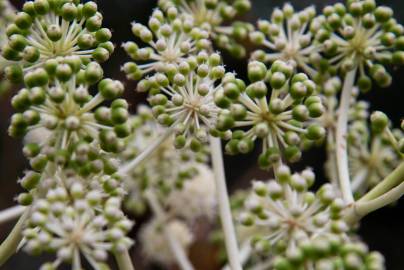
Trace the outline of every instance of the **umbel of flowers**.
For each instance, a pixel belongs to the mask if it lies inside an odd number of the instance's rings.
[[[71,56],[59,61],[53,60],[48,60],[44,67],[28,72],[24,77],[25,88],[19,91],[12,99],[12,105],[18,112],[13,115],[8,133],[13,136],[20,136],[43,129],[48,131],[39,143],[32,143],[26,145],[25,152],[31,159],[42,153],[53,159],[59,160],[57,157],[74,159],[83,161],[84,155],[88,153],[90,148],[95,149],[95,155],[104,152],[120,152],[124,146],[123,138],[129,135],[130,127],[127,123],[128,115],[128,105],[125,101],[117,98],[123,93],[124,88],[121,82],[103,78],[103,71],[99,64],[95,62],[88,64],[85,69],[81,69],[81,59],[76,56]],[[90,93],[90,88],[98,83],[98,91],[93,97]],[[103,101],[112,101],[110,107],[100,105]]]
[[[237,58],[246,57],[246,51],[241,43],[248,37],[248,34],[253,28],[250,24],[238,21],[228,24],[237,16],[246,12],[251,8],[251,4],[249,0],[212,1],[210,0],[159,0],[159,5],[162,9],[167,10],[173,7],[177,7],[181,16],[192,20],[195,25],[205,30],[209,33],[210,37],[218,47],[227,51]]]
[[[218,116],[217,129],[223,131],[234,129],[231,139],[226,146],[226,151],[231,154],[244,153],[250,152],[253,148],[256,140],[261,139],[263,143],[262,150],[259,160],[260,167],[267,168],[283,158],[289,161],[298,161],[301,156],[301,143],[303,138],[311,140],[320,140],[325,134],[324,128],[310,120],[320,117],[324,110],[320,97],[316,93],[316,85],[303,73],[295,73],[294,67],[289,62],[277,61],[268,70],[262,62],[253,61],[248,64],[248,74],[251,84],[247,86],[242,80],[236,79],[234,75],[228,74],[223,81],[223,87],[216,96],[216,104],[223,108]]]
[[[70,1],[60,0],[56,1],[40,0],[34,1],[27,1],[24,5],[22,11],[17,14],[12,24],[7,27],[8,42],[2,48],[2,56],[12,63],[6,70],[6,74],[9,80],[14,82],[18,82],[22,80],[24,74],[38,67],[43,67],[47,60],[70,56],[77,56],[81,58],[84,64],[94,60],[101,62],[107,61],[114,49],[114,45],[110,42],[111,34],[110,30],[102,27],[103,16],[97,10],[97,5],[93,2],[89,2],[82,4],[78,1]]]
[[[7,41],[6,28],[8,24],[12,21],[15,15],[15,10],[13,6],[6,0],[2,0],[1,2],[0,0],[0,49]],[[10,83],[7,81],[2,79],[4,75],[3,72],[8,63],[9,62],[0,55],[0,96],[10,88]]]
[[[309,7],[299,12],[295,12],[293,6],[289,4],[285,4],[282,9],[275,8],[271,16],[271,20],[262,20],[258,21],[258,30],[250,34],[250,40],[254,43],[265,48],[267,50],[256,50],[252,55],[252,59],[267,63],[272,63],[277,60],[290,61],[297,67],[302,70],[312,78],[316,76],[317,72],[312,66],[312,62],[319,58],[320,47],[313,44],[314,35],[310,32],[310,26],[316,14],[315,7]]]
[[[160,72],[164,72],[173,66],[177,66],[190,55],[194,55],[201,50],[209,50],[211,45],[208,39],[210,33],[195,26],[194,21],[190,18],[180,16],[176,7],[172,7],[167,10],[165,15],[159,8],[155,10],[149,20],[148,27],[136,22],[132,23],[132,31],[135,36],[148,45],[148,47],[141,48],[134,42],[127,42],[122,45],[125,50],[128,54],[135,62],[128,62],[122,67],[129,79],[140,80],[144,75]]]
[[[82,257],[95,269],[109,269],[106,263],[109,253],[126,251],[134,242],[126,236],[134,224],[127,219],[121,210],[122,193],[110,196],[100,187],[102,176],[98,178],[83,178],[58,168],[55,175],[47,175],[43,179],[47,186],[46,192],[43,197],[34,201],[26,227],[23,232],[26,242],[23,248],[31,254],[36,255],[46,252],[55,253],[56,257],[54,261],[43,264],[41,269],[58,269],[62,264],[67,263],[71,264],[73,269],[82,269]]]
[[[174,145],[178,148],[189,146],[192,150],[197,151],[201,150],[204,143],[208,141],[210,132],[214,131],[219,111],[219,109],[215,103],[215,98],[216,94],[222,87],[221,81],[225,74],[225,70],[221,63],[221,57],[215,53],[209,55],[207,52],[203,51],[181,62],[178,66],[164,72],[145,79],[140,82],[137,89],[140,91],[147,91],[151,94],[148,99],[153,112],[159,123],[165,126],[171,126],[174,130],[176,136]]]

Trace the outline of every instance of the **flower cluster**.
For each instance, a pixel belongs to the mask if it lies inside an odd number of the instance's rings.
[[[19,91],[12,99],[12,106],[20,112],[13,114],[9,131],[12,136],[20,136],[36,130],[46,129],[49,133],[38,143],[33,143],[26,145],[25,152],[31,159],[44,152],[49,156],[56,156],[60,155],[65,159],[69,157],[71,153],[75,153],[71,158],[83,161],[83,159],[90,151],[92,155],[101,153],[101,150],[108,152],[119,152],[124,146],[123,138],[129,135],[130,127],[127,123],[128,115],[128,104],[123,100],[117,99],[123,92],[124,88],[121,82],[108,79],[101,80],[103,76],[103,71],[99,64],[95,62],[88,64],[84,70],[80,69],[81,61],[78,56],[65,57],[63,62],[50,61],[42,68],[38,68],[27,73],[24,78],[26,87]],[[98,82],[98,92],[94,97],[90,93],[90,88]],[[114,100],[109,107],[99,105],[106,100]],[[95,148],[95,153],[89,150]]]
[[[13,23],[8,26],[7,30],[8,42],[2,48],[2,55],[6,60],[16,63],[7,67],[6,72],[8,79],[14,82],[18,82],[22,80],[23,74],[36,68],[44,66],[48,60],[56,60],[68,56],[79,56],[84,64],[94,60],[100,62],[104,62],[109,58],[114,49],[113,44],[109,41],[111,37],[111,33],[109,29],[102,27],[103,16],[98,12],[96,3],[90,1],[84,4],[78,3],[75,1],[58,1],[36,0],[34,1],[28,1],[23,5],[23,10],[16,15]]]
[[[226,131],[232,128],[238,128],[233,132],[232,138],[225,147],[229,154],[246,153],[252,150],[257,139],[263,139],[262,153],[259,158],[260,166],[266,168],[277,162],[283,156],[289,161],[298,161],[301,156],[300,146],[303,137],[310,140],[318,140],[325,136],[325,129],[311,120],[321,116],[324,110],[321,99],[316,93],[316,85],[303,73],[295,74],[293,66],[289,63],[276,60],[269,70],[262,62],[254,61],[248,64],[248,74],[252,83],[246,87],[243,81],[236,79],[234,75],[230,74],[223,79],[223,88],[216,97],[216,104],[223,108],[218,116],[217,129]]]
[[[384,6],[376,6],[375,0],[355,0],[348,2],[346,6],[340,3],[330,6],[324,7],[323,16],[317,17],[312,25],[311,30],[317,41],[322,44],[322,52],[328,57],[330,68],[346,72],[359,69],[358,85],[361,90],[366,91],[370,90],[372,85],[372,77],[380,87],[388,87],[391,83],[391,77],[383,65],[390,64],[404,64],[404,28],[392,18],[393,14],[392,9]]]
[[[240,43],[248,37],[248,34],[253,28],[250,24],[238,21],[234,22],[230,25],[226,25],[237,16],[247,12],[251,6],[250,0],[217,0],[213,1],[209,0],[159,0],[159,5],[163,10],[167,10],[173,7],[177,7],[180,15],[193,21],[195,25],[207,31],[217,46],[229,52],[234,56],[240,58],[246,56],[246,50]]]
[[[204,50],[194,57],[190,57],[171,70],[162,73],[158,73],[151,77],[140,82],[138,85],[138,91],[149,91],[150,95],[148,99],[154,115],[160,124],[173,128],[176,136],[174,145],[178,148],[189,147],[195,152],[200,151],[208,140],[209,133],[215,130],[217,118],[220,109],[215,105],[215,98],[216,94],[222,87],[221,81],[225,74],[225,70],[221,63],[221,57],[216,53],[208,55]]]
[[[163,142],[147,160],[129,172],[127,177],[125,177],[125,184],[129,194],[125,205],[136,213],[141,213],[145,208],[142,192],[148,188],[153,188],[159,190],[163,196],[169,195],[173,190],[176,194],[181,193],[181,191],[193,177],[199,174],[198,164],[207,162],[207,151],[206,147],[197,153],[193,152],[189,148],[185,148],[178,150],[174,147],[174,136],[171,136]],[[122,161],[131,160],[141,153],[154,141],[167,132],[167,128],[163,127],[157,123],[153,116],[152,111],[149,107],[142,105],[138,107],[137,115],[130,118],[129,122],[132,130],[131,134],[126,140],[125,149],[121,154]]]
[[[307,267],[309,269],[332,269],[357,270],[361,269],[366,270],[383,270],[385,269],[383,256],[378,252],[369,252],[368,247],[364,244],[360,242],[353,242],[343,243],[335,238],[331,239],[322,237],[317,237],[313,242],[307,242],[294,252],[282,257],[277,257],[274,261],[274,265],[273,266],[275,270],[282,270],[303,269]]]
[[[384,122],[387,118],[382,112],[374,112],[371,116],[372,123],[371,127],[368,126],[367,119],[354,121],[350,126],[348,137],[349,144],[348,145],[350,170],[352,178],[352,191],[362,194],[376,185],[385,177],[399,165],[403,157],[396,150],[383,130],[378,130],[380,121]]]
[[[198,51],[210,49],[211,45],[208,39],[209,35],[207,31],[198,28],[190,18],[185,17],[181,17],[175,7],[171,7],[164,13],[158,9],[154,11],[148,23],[149,27],[143,25],[139,23],[132,23],[132,31],[135,36],[148,45],[148,47],[141,48],[134,42],[127,42],[123,44],[123,47],[131,58],[136,62],[127,62],[122,68],[129,79],[138,80],[148,74],[167,71],[178,66],[178,64],[187,59],[191,55],[195,55]]]
[[[276,7],[271,16],[271,21],[261,19],[258,23],[258,31],[252,32],[250,36],[251,41],[256,44],[267,48],[270,52],[259,50],[255,51],[252,55],[252,59],[267,63],[271,63],[277,60],[291,61],[297,67],[302,70],[312,78],[314,78],[317,72],[311,65],[314,59],[318,59],[320,48],[313,41],[314,37],[310,31],[311,22],[315,16],[316,12],[314,7],[309,7],[299,12],[295,12],[293,7],[289,4],[285,4],[282,9]]]
[[[278,168],[276,172],[277,180],[271,180],[267,182],[257,181],[253,183],[252,192],[245,202],[245,212],[239,215],[240,221],[243,225],[248,226],[260,227],[263,229],[260,235],[255,235],[252,240],[252,244],[258,252],[267,253],[270,251],[276,254],[283,254],[296,251],[300,244],[307,241],[311,241],[316,237],[336,237],[342,240],[346,237],[348,227],[341,217],[345,207],[344,203],[337,195],[334,188],[328,184],[322,186],[316,194],[307,190],[315,182],[315,175],[309,168],[300,173],[291,174],[290,169],[283,165]]]
[[[95,269],[106,267],[105,263],[110,252],[121,252],[132,246],[132,240],[125,236],[133,226],[132,222],[128,220],[120,209],[121,199],[117,197],[105,198],[99,191],[83,186],[87,183],[81,183],[77,179],[65,178],[57,173],[56,178],[61,178],[55,181],[65,180],[66,188],[62,185],[49,189],[43,199],[36,200],[32,208],[28,222],[28,226],[24,229],[23,234],[26,240],[24,249],[31,254],[37,255],[46,252],[56,253],[56,259],[52,262],[45,263],[41,269],[56,269],[64,263],[70,263],[74,269],[82,269],[82,257]]]
[[[143,226],[140,233],[140,240],[142,244],[143,253],[145,254],[148,259],[159,263],[165,265],[169,265],[174,263],[172,251],[170,247],[168,242],[163,235],[164,234],[162,226],[165,226],[168,231],[177,241],[181,248],[187,250],[193,241],[193,235],[189,227],[184,223],[179,220],[172,220],[165,224],[161,224],[157,219],[153,219]]]

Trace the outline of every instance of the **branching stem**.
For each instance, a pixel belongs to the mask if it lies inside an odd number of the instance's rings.
[[[135,269],[131,260],[128,250],[124,250],[126,251],[115,252],[114,254],[116,261],[118,265],[119,270],[135,270]]]

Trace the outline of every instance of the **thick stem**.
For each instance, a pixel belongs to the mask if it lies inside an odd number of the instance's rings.
[[[152,190],[148,190],[145,192],[145,196],[157,219],[162,225],[163,233],[178,264],[182,270],[194,270],[194,269],[188,258],[184,249],[183,248],[174,236],[169,230],[169,227],[165,223],[167,222],[167,218],[164,211],[154,193]]]
[[[11,232],[8,236],[0,246],[0,267],[13,255],[15,254],[20,243],[23,238],[22,231],[24,227],[26,221],[30,213],[30,208],[26,208],[24,213],[20,218],[15,226]]]
[[[118,265],[119,270],[135,270],[135,269],[131,260],[128,250],[126,250],[122,252],[115,252],[114,254],[116,261]]]
[[[19,217],[23,214],[26,208],[26,207],[18,205],[17,206],[11,207],[7,209],[0,211],[0,224],[10,221]]]
[[[341,96],[340,104],[338,112],[338,118],[336,130],[336,155],[338,170],[339,183],[340,187],[344,200],[348,203],[354,202],[353,194],[352,194],[349,171],[348,160],[347,137],[348,121],[348,117],[350,102],[352,94],[352,90],[354,86],[357,69],[358,68],[354,68],[353,70],[346,74],[343,88]]]
[[[118,173],[124,175],[128,173],[135,168],[145,160],[152,154],[153,154],[156,149],[170,136],[174,133],[175,124],[172,125],[172,126],[168,128],[164,134],[163,134],[151,144],[139,155],[134,159],[121,167]]]
[[[375,187],[359,200],[359,202],[368,201],[369,201],[378,197],[390,190],[404,181],[404,162],[402,162],[399,166]]]
[[[230,266],[232,270],[242,270],[242,267],[239,255],[239,250],[232,216],[231,211],[225,176],[223,160],[222,153],[221,143],[220,139],[210,136],[211,155],[216,184],[216,188],[217,192],[220,216],[222,227],[224,232],[226,248]]]
[[[404,182],[399,185],[381,196],[375,199],[368,201],[358,202],[354,203],[350,210],[347,214],[345,219],[348,224],[352,224],[355,223],[370,213],[375,211],[392,203],[401,198],[404,194]]]

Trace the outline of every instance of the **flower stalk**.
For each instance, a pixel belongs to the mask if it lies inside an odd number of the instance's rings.
[[[135,269],[132,262],[131,261],[130,256],[128,250],[126,250],[122,252],[116,252],[114,253],[117,264],[118,264],[119,270],[135,270]]]
[[[25,222],[29,216],[30,212],[30,208],[26,208],[24,213],[20,218],[11,232],[8,236],[0,246],[0,266],[4,265],[4,264],[9,258],[15,254],[21,241],[23,238],[22,231],[24,227]]]
[[[18,205],[17,205],[4,210],[0,212],[0,224],[5,223],[21,216],[24,212],[26,208],[26,207]]]
[[[218,201],[219,207],[220,217],[225,238],[225,243],[231,269],[234,270],[242,270],[239,254],[239,250],[232,216],[229,201],[228,193],[226,183],[223,160],[222,154],[221,143],[220,139],[210,136],[211,154],[214,172],[216,181]]]
[[[348,203],[354,202],[351,186],[349,171],[348,160],[347,138],[348,120],[349,105],[354,85],[357,68],[355,68],[348,72],[345,77],[344,84],[341,96],[336,132],[336,156],[338,171],[339,183],[340,187],[344,200]]]

